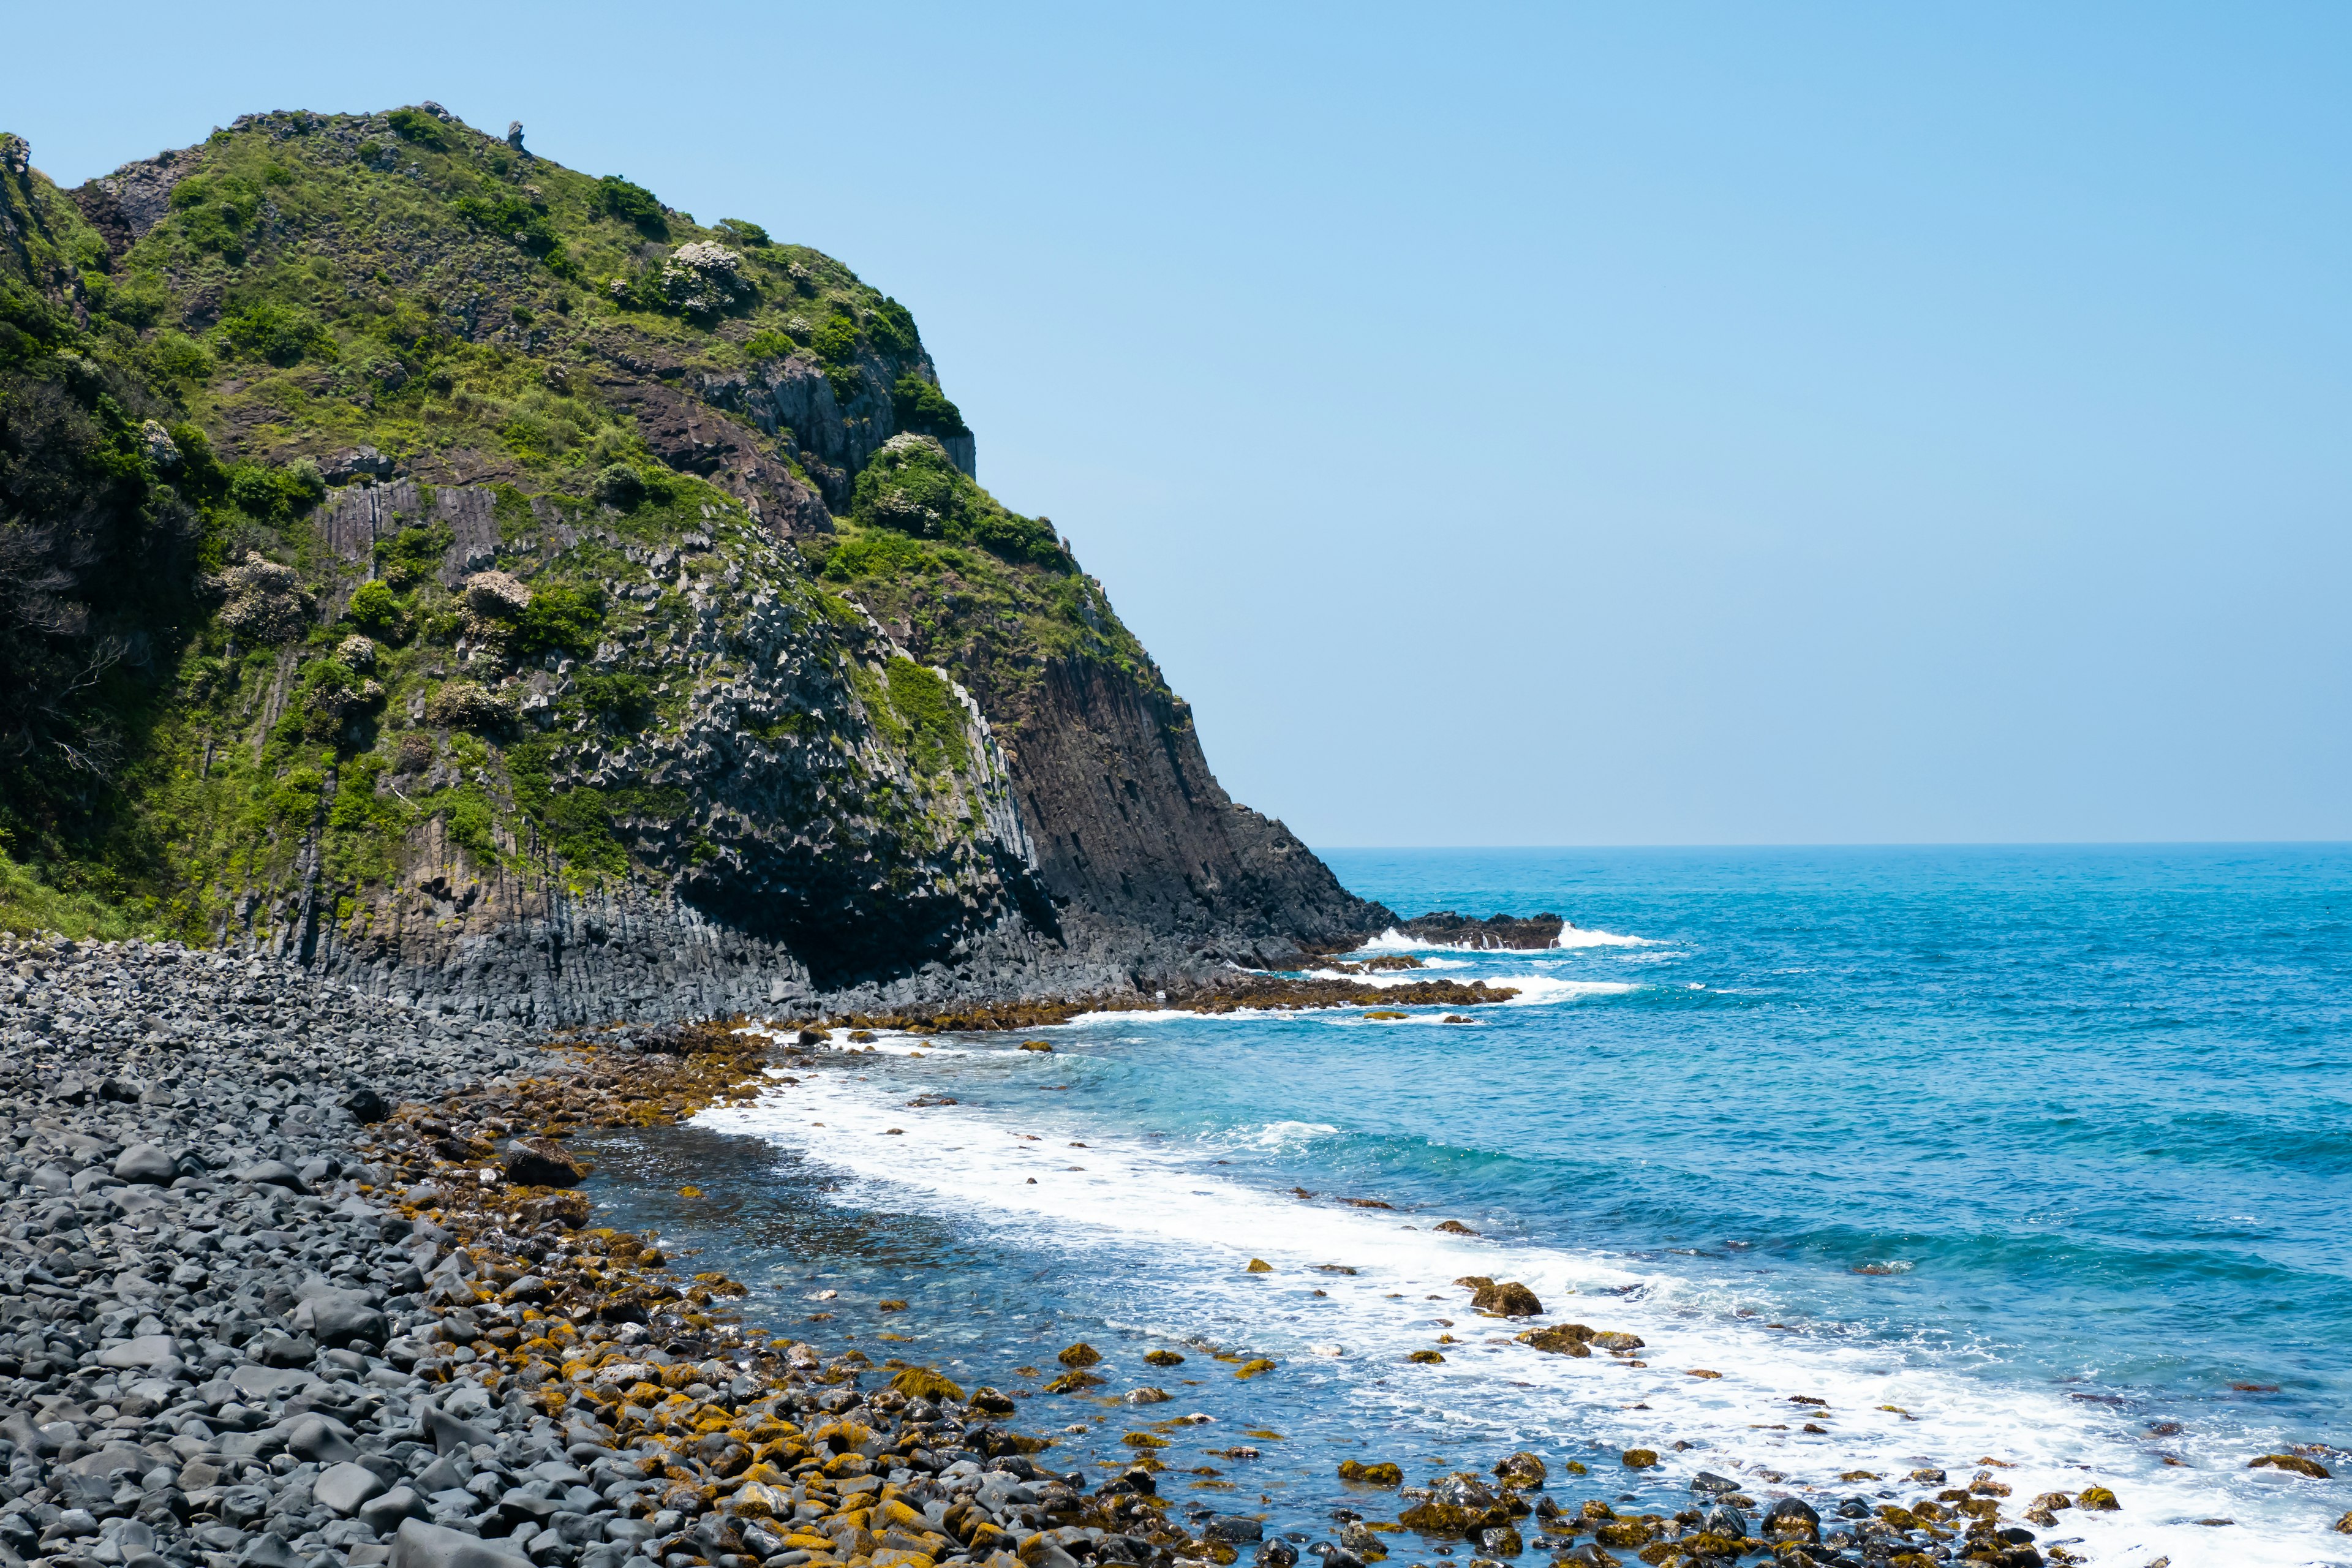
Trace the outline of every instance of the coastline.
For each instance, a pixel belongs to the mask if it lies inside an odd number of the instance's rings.
[[[1025,1568],[1232,1560],[1247,1549],[1276,1568],[1297,1557],[1256,1510],[1178,1525],[1156,1499],[1150,1447],[1099,1489],[1052,1479],[1050,1445],[1022,1430],[1014,1401],[912,1367],[754,1331],[728,1309],[742,1288],[714,1273],[684,1279],[642,1237],[594,1228],[564,1145],[575,1129],[667,1125],[746,1098],[769,1063],[767,1040],[727,1028],[622,1028],[537,1043],[481,1025],[453,1032],[281,966],[136,943],[70,952],[19,944],[18,1017],[45,1020],[43,1050],[12,1020],[18,1152],[10,1166],[9,1325],[18,1338],[0,1435],[13,1445],[0,1552],[49,1568],[364,1568],[374,1562],[488,1568],[501,1563],[730,1568],[920,1568],[953,1560]],[[1817,1562],[2073,1559],[1993,1536],[2019,1507],[1990,1471],[1958,1487],[1909,1477],[1921,1496],[1846,1521],[1710,1483],[1674,1514],[1554,1496],[1524,1455],[1496,1456],[1499,1472],[1408,1489],[1381,1457],[1353,1479],[1367,1509],[1323,1543],[1328,1568],[1403,1555],[1412,1523],[1426,1531],[1415,1554],[1512,1557],[1549,1548],[1565,1563],[1723,1561],[1762,1552]],[[781,1045],[782,1066],[824,1071],[814,1027]],[[1068,1389],[1087,1386],[1086,1355],[1069,1346]],[[1797,1555],[1843,1523],[1849,1542]],[[1561,1354],[1599,1339],[1558,1331]]]

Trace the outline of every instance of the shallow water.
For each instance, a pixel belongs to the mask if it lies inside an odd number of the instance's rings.
[[[895,1039],[693,1127],[612,1143],[597,1195],[752,1284],[759,1321],[863,1346],[1018,1393],[1054,1373],[1053,1352],[1083,1337],[1106,1353],[1107,1394],[1153,1383],[1174,1398],[1139,1407],[1077,1395],[1024,1398],[1020,1426],[1059,1433],[1061,1468],[1114,1465],[1131,1429],[1165,1440],[1163,1491],[1325,1533],[1335,1505],[1393,1519],[1394,1500],[1335,1481],[1339,1458],[1396,1459],[1414,1479],[1531,1447],[1551,1462],[1562,1498],[1634,1495],[1672,1510],[1698,1468],[1738,1476],[1751,1495],[1917,1495],[1899,1477],[1932,1463],[1962,1483],[1989,1458],[2015,1496],[2106,1483],[2126,1507],[2042,1532],[2100,1563],[2352,1563],[2352,1540],[2331,1532],[2352,1485],[2246,1469],[2247,1458],[2298,1443],[2344,1444],[2352,1373],[2352,850],[2322,848],[1339,852],[1328,857],[1349,886],[1402,910],[1559,911],[1582,929],[1546,953],[1415,952],[1446,977],[1520,988],[1473,1025],[1365,1022],[1359,1012],[1277,1016],[1102,1016],[1046,1031],[1053,1053],[1022,1053],[1003,1037]],[[1456,1276],[1524,1279],[1555,1317],[1641,1334],[1644,1366],[1542,1355],[1469,1310]],[[1278,1372],[1242,1384],[1213,1352],[1275,1357]],[[1617,1459],[1635,1445],[1664,1452],[1661,1469],[1634,1477]],[[1156,1346],[1189,1358],[1162,1372],[1140,1362]]]

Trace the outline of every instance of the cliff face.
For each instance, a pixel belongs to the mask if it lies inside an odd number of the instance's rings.
[[[381,992],[531,1022],[1101,992],[1342,942],[1380,921],[1279,825],[1232,803],[1210,773],[1184,706],[1047,522],[1008,511],[975,482],[976,448],[905,310],[829,258],[736,219],[706,228],[624,180],[577,175],[425,107],[377,116],[263,115],[68,194],[32,172],[20,142],[0,142],[0,638],[23,679],[0,696],[0,837],[53,883],[102,894],[158,931],[290,953]]]

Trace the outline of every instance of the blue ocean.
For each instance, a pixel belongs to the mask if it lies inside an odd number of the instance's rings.
[[[1328,851],[1346,885],[1400,911],[1558,912],[1572,923],[1556,950],[1491,953],[1376,942],[1426,967],[1380,978],[1481,980],[1517,994],[1454,1025],[1441,1016],[1110,1014],[1035,1032],[1050,1053],[1000,1037],[887,1037],[688,1127],[610,1140],[595,1188],[612,1223],[644,1226],[755,1288],[750,1314],[772,1328],[1013,1393],[1055,1468],[1099,1474],[1150,1451],[1180,1508],[1245,1512],[1326,1539],[1336,1508],[1392,1521],[1396,1497],[1339,1481],[1340,1460],[1396,1461],[1414,1483],[1531,1448],[1552,1467],[1554,1495],[1685,1507],[1697,1470],[1733,1476],[1751,1496],[1916,1498],[1915,1469],[2000,1480],[2014,1496],[2110,1486],[2119,1512],[2065,1512],[2041,1538],[2101,1564],[2352,1563],[2352,848],[2334,847]],[[1521,1344],[1454,1281],[1471,1275],[1526,1282],[1555,1320],[1640,1337],[1635,1352],[1570,1360]],[[1056,1351],[1083,1340],[1103,1353],[1100,1388],[1048,1395]],[[2313,1479],[2248,1461],[2294,1451],[2348,1479]],[[1646,1471],[1620,1463],[1635,1447],[1663,1456]],[[1436,1554],[1399,1537],[1399,1564]]]

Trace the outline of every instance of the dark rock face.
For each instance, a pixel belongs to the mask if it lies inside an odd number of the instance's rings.
[[[1398,923],[1397,930],[1414,940],[1433,944],[1483,949],[1538,950],[1556,946],[1566,923],[1559,915],[1546,913],[1525,918],[1499,914],[1482,921],[1444,910]]]
[[[1187,705],[1098,666],[1055,665],[1027,704],[990,718],[1018,735],[1008,748],[1013,783],[1043,877],[1068,926],[1126,926],[1259,960],[1257,968],[1296,953],[1301,945],[1354,940],[1376,930],[1386,911],[1346,891],[1327,866],[1281,824],[1234,802],[1208,769]]]

